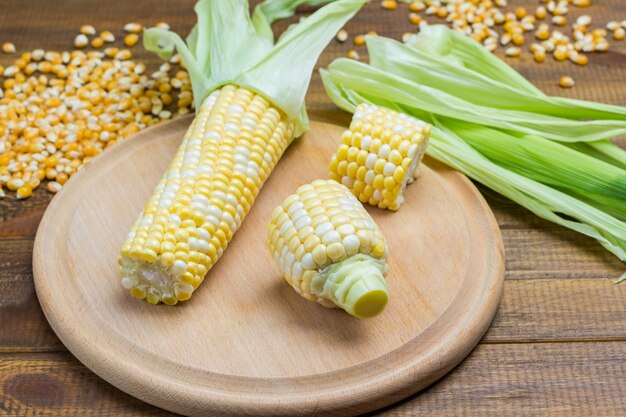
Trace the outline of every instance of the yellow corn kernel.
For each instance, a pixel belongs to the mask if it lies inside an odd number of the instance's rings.
[[[135,33],[131,33],[127,35],[126,35],[124,39],[124,43],[127,47],[131,47],[137,44],[137,43],[139,39],[138,35]]]
[[[79,31],[82,34],[91,36],[96,34],[96,29],[91,25],[82,25]]]
[[[77,48],[83,48],[87,46],[89,42],[87,36],[83,34],[78,34],[74,40],[74,46]]]
[[[417,25],[418,25],[421,23],[422,19],[420,15],[416,13],[410,13],[409,16],[409,20],[412,24]]]
[[[100,37],[103,41],[107,43],[111,43],[115,41],[115,37],[113,33],[107,30],[100,32]]]
[[[346,56],[351,59],[358,60],[361,58],[356,50],[349,50]]]
[[[344,29],[342,29],[338,31],[336,35],[336,38],[338,42],[343,43],[348,39],[348,32]]]
[[[134,22],[130,23],[128,23],[124,26],[124,30],[129,33],[133,33],[136,34],[141,33],[142,29],[143,29],[141,24]]]
[[[387,10],[394,10],[396,9],[398,5],[396,0],[383,0],[381,3],[381,7]]]
[[[93,39],[92,38],[91,45],[94,48],[99,48],[103,46],[104,42],[103,38],[97,37]]]
[[[419,12],[423,11],[426,7],[424,3],[420,0],[416,1],[414,1],[410,3],[409,7],[410,11],[415,12]]]
[[[544,50],[537,50],[533,52],[533,58],[537,63],[541,63],[545,62],[546,55]]]
[[[12,54],[16,52],[16,48],[14,44],[10,42],[4,42],[2,45],[2,52],[6,54]]]
[[[574,86],[575,84],[575,82],[572,77],[568,76],[564,76],[560,78],[559,82],[559,86],[563,88],[570,88]]]
[[[365,35],[358,35],[354,38],[353,42],[355,46],[361,46],[365,44],[366,40]]]

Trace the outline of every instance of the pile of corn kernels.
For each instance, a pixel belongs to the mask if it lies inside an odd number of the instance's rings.
[[[2,83],[0,90],[0,199],[6,196],[5,190],[13,191],[18,199],[28,198],[43,183],[50,193],[56,193],[82,165],[115,143],[147,127],[191,111],[193,104],[190,79],[177,55],[154,72],[148,73],[145,63],[133,60],[130,48],[138,43],[143,27],[137,23],[130,23],[125,26],[124,44],[126,49],[116,47],[113,32],[105,30],[98,34],[92,25],[84,25],[74,40],[75,50],[61,52],[38,49],[23,53],[9,66],[0,68]],[[15,54],[17,48],[7,41],[1,48],[4,54]],[[158,23],[158,27],[169,27],[164,23]]]
[[[535,62],[543,63],[549,54],[557,62],[570,61],[578,65],[588,65],[588,54],[607,51],[610,47],[609,39],[620,41],[626,37],[626,20],[609,22],[605,27],[591,29],[592,19],[589,15],[582,15],[570,24],[569,30],[564,30],[569,21],[567,17],[570,6],[581,7],[590,7],[591,0],[541,0],[533,12],[519,6],[513,10],[507,10],[508,4],[507,0],[450,0],[446,2],[423,0],[410,1],[408,19],[416,27],[416,31],[429,24],[424,17],[429,16],[444,20],[454,30],[464,34],[483,44],[487,49],[493,52],[500,46],[505,48],[504,53],[507,57],[514,58],[519,57],[523,54],[522,45],[529,43],[526,38],[532,36],[535,40],[528,46]],[[382,0],[380,4],[383,9],[395,11],[398,7],[398,0]],[[574,80],[568,76],[563,76],[558,84],[565,89],[574,86]],[[343,28],[337,35],[337,41],[342,42],[348,41],[349,35]],[[353,38],[354,45],[358,47],[365,44],[365,37],[360,34]],[[353,49],[348,52],[347,57],[359,60],[358,51]],[[415,33],[408,32],[403,35],[403,41]]]

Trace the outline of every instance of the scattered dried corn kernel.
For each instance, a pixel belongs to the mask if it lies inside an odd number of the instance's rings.
[[[543,63],[545,60],[546,56],[545,51],[541,50],[536,50],[535,52],[534,50],[533,57],[534,61],[538,63]]]
[[[545,19],[547,15],[547,11],[545,7],[543,6],[538,6],[535,11],[535,17],[538,19]]]
[[[348,58],[356,60],[359,60],[360,57],[356,50],[350,50],[349,52],[348,50],[347,56]]]
[[[623,28],[617,28],[613,33],[613,37],[614,39],[619,41],[624,39],[626,35],[626,30]]]
[[[102,38],[98,37],[92,39],[91,44],[92,47],[97,49],[102,47],[104,43],[104,41]]]
[[[155,24],[156,29],[157,28],[168,30],[170,29],[170,25],[167,23],[162,21]]]
[[[130,51],[107,48],[105,52],[95,51],[84,52],[79,50],[57,52],[38,49],[23,54],[5,69],[0,68],[4,76],[0,98],[0,188],[2,195],[8,188],[18,199],[27,198],[46,180],[45,187],[52,193],[57,192],[81,166],[115,143],[147,127],[177,115],[189,113],[193,100],[190,80],[187,73],[167,62],[151,75],[145,75],[146,65],[132,61]]]
[[[128,32],[129,33],[134,33],[136,34],[141,33],[142,29],[142,25],[138,23],[134,22],[130,22],[132,23],[127,23],[124,27],[124,31]]]
[[[83,25],[82,27],[81,25],[79,32],[82,34],[91,36],[96,34],[96,30],[94,26],[90,25]]]
[[[134,33],[129,33],[131,34],[126,35],[124,39],[124,44],[129,47],[136,45],[139,39],[138,35]]]
[[[510,47],[505,50],[505,55],[508,57],[519,57],[521,54],[521,49],[518,47]]]
[[[111,31],[105,30],[106,31],[101,32],[100,37],[103,41],[107,43],[111,43],[115,41],[115,37]]]
[[[564,76],[560,78],[559,82],[559,86],[563,88],[570,88],[574,86],[575,84],[575,82],[573,78],[569,76]]]
[[[83,34],[80,34],[76,36],[74,40],[74,46],[77,48],[83,48],[87,46],[89,42],[87,36]]]
[[[412,24],[417,25],[422,21],[422,19],[420,15],[412,12],[412,13],[409,14],[409,20]]]
[[[16,52],[16,48],[14,44],[10,42],[6,42],[2,44],[2,52],[6,54],[12,54]]]
[[[355,46],[361,46],[365,44],[366,40],[365,35],[358,35],[354,38],[353,42]]]
[[[395,10],[397,7],[398,6],[396,1],[394,0],[383,0],[381,3],[381,7],[388,10]]]
[[[410,3],[409,8],[410,11],[414,12],[418,12],[423,11],[426,7],[424,3],[420,0],[416,1],[414,1]]]
[[[348,32],[344,29],[342,29],[337,32],[336,37],[337,41],[341,42],[341,43],[345,42],[348,38]]]

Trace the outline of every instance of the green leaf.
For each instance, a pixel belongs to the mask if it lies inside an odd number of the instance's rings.
[[[275,20],[293,15],[296,7],[302,4],[321,4],[324,0],[266,0],[255,9],[254,18],[250,18],[248,0],[199,0],[195,6],[198,22],[187,38],[187,44],[175,33],[165,30],[152,28],[145,32],[144,47],[165,59],[177,49],[190,74],[196,107],[198,110],[210,92],[226,84],[233,84],[250,89],[264,96],[296,122],[296,134],[301,134],[307,127],[308,121],[304,107],[305,96],[315,64],[320,54],[336,33],[368,0],[336,0],[321,8],[299,23],[291,26],[274,45],[270,24]]]

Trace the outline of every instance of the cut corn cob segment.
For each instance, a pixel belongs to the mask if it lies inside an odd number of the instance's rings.
[[[273,211],[268,229],[269,248],[288,283],[301,295],[308,300],[317,302],[327,307],[340,307],[352,315],[362,318],[372,317],[383,311],[388,299],[388,290],[384,277],[388,271],[388,248],[382,233],[362,205],[345,186],[330,180],[318,180],[302,186]]]
[[[221,255],[248,212],[261,187],[291,141],[293,132],[293,124],[263,97],[244,88],[227,85],[208,96],[186,134],[171,164],[144,209],[135,222],[123,246],[119,262],[122,272],[122,284],[135,296],[155,304],[161,301],[170,305],[189,299],[208,271]]]
[[[403,193],[407,184],[412,182],[418,175],[419,163],[424,155],[431,129],[430,125],[412,117],[381,107],[361,103],[356,109],[349,129],[343,133],[341,145],[332,158],[329,169],[329,178],[341,183],[350,189],[361,202],[376,206],[382,209],[398,210],[404,201]]]

